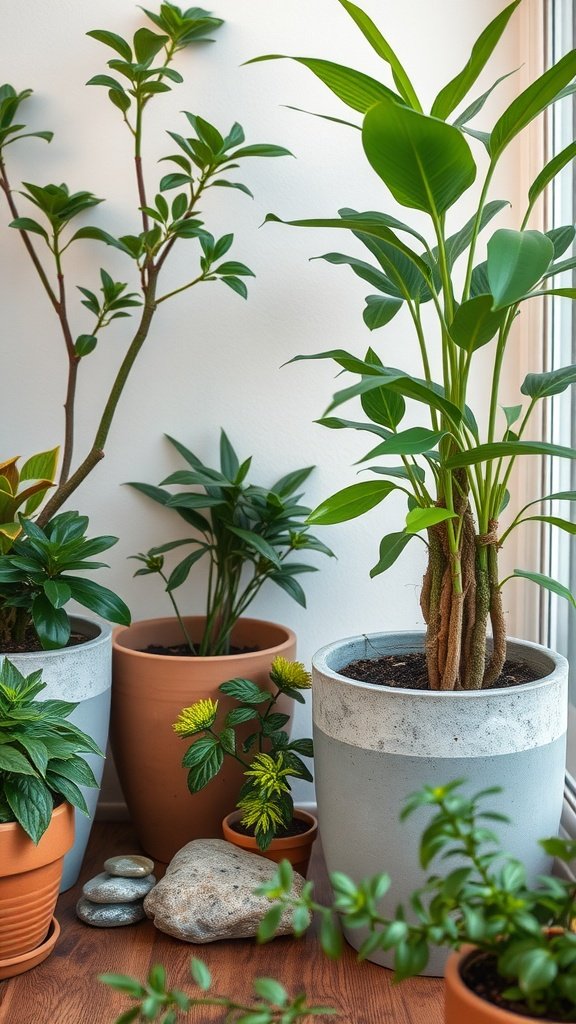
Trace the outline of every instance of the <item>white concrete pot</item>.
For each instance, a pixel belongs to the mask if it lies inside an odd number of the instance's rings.
[[[106,748],[110,713],[111,679],[111,628],[108,624],[71,616],[72,630],[91,638],[84,643],[58,650],[8,654],[8,659],[25,675],[42,669],[42,678],[48,687],[39,694],[39,700],[58,699],[79,704],[70,717],[73,723],[93,738],[104,752]],[[98,789],[81,787],[90,812],[90,818],[76,811],[75,845],[65,857],[61,891],[71,888],[77,881],[88,841],[99,793]],[[84,754],[100,785],[105,759],[91,754]]]
[[[381,906],[392,916],[399,902],[408,905],[409,896],[426,878],[418,863],[418,840],[429,817],[422,811],[400,824],[399,815],[407,796],[427,784],[439,784],[465,778],[469,792],[496,785],[504,792],[490,798],[490,808],[508,815],[511,825],[496,825],[504,849],[523,862],[532,880],[551,865],[536,840],[557,834],[562,809],[565,760],[568,661],[540,645],[509,639],[508,658],[531,665],[541,678],[512,688],[450,692],[397,689],[352,680],[339,673],[352,660],[424,650],[424,633],[378,633],[344,640],[322,648],[313,659],[313,708],[316,785],[320,828],[328,870],[345,872],[357,880],[386,870],[393,882]],[[432,957],[425,974],[441,975],[446,953],[438,949]],[[348,942],[357,949],[368,932],[344,929]],[[378,952],[368,958],[385,966],[393,966],[393,954]],[[442,861],[434,863],[433,871],[443,871]]]

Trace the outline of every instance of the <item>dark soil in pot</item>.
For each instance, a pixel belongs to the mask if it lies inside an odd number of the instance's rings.
[[[191,652],[189,646],[185,643],[180,643],[167,646],[150,644],[145,648],[140,649],[142,653],[173,657],[199,657],[198,652]],[[256,652],[261,648],[255,647],[236,647],[232,646],[226,656],[242,655]]]
[[[310,826],[309,822],[297,818],[293,818],[289,826],[277,832],[274,837],[276,839],[282,839],[304,834],[310,830]],[[243,825],[241,821],[229,822],[230,829],[239,834],[254,838],[254,830]]]
[[[543,1017],[533,1014],[523,1003],[513,1002],[506,999],[503,994],[512,984],[511,980],[502,978],[497,971],[497,959],[494,955],[490,955],[479,951],[475,951],[465,958],[460,967],[460,975],[467,988],[480,998],[502,1009],[526,1018],[543,1021]],[[553,1020],[564,1021],[574,1020],[574,1007],[566,1003],[566,1016],[562,1018],[553,1018]],[[552,1020],[547,1017],[546,1021]]]
[[[34,632],[30,632],[20,643],[15,642],[2,648],[0,652],[2,655],[34,653],[43,651],[44,649]],[[73,632],[64,648],[68,648],[81,645],[95,638],[92,636],[79,633]]]
[[[388,655],[353,661],[340,670],[340,674],[356,680],[393,688],[404,688],[418,690],[430,690],[425,655],[421,653],[408,653],[404,655],[398,654]],[[531,667],[521,662],[515,662],[507,660],[501,675],[491,688],[512,687],[528,682],[534,681],[538,677]]]

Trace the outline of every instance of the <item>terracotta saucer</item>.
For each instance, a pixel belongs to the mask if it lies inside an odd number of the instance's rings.
[[[44,961],[51,953],[60,935],[60,927],[56,917],[52,918],[47,936],[42,944],[31,950],[17,956],[0,960],[0,980],[4,980],[26,972]]]

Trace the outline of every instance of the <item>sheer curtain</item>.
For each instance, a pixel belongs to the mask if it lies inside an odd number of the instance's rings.
[[[553,597],[548,601],[544,624],[544,641],[565,655],[570,662],[570,716],[567,787],[564,823],[572,835],[576,835],[576,680],[576,610],[566,601]],[[552,299],[549,306],[548,361],[550,367],[576,364],[576,315],[572,303],[561,299]],[[551,64],[576,45],[576,3],[572,0],[549,0],[546,21],[548,58]],[[565,531],[554,530],[549,538],[546,553],[546,571],[576,594],[576,538]],[[576,220],[576,174],[573,167],[568,167],[555,180],[547,219],[556,225],[574,224]],[[576,138],[576,108],[573,96],[555,105],[548,126],[550,155],[561,150]],[[550,403],[549,436],[555,442],[576,447],[576,395],[562,395],[564,400]],[[562,459],[548,471],[549,493],[576,489],[576,460]],[[575,521],[576,504],[563,502],[561,509],[554,509],[553,513]],[[567,272],[561,283],[569,288],[576,285],[575,272]]]

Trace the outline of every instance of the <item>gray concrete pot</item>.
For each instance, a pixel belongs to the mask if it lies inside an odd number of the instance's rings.
[[[389,688],[351,680],[339,672],[352,660],[424,650],[424,633],[380,633],[343,640],[321,649],[313,658],[313,707],[316,785],[320,828],[328,870],[345,872],[357,880],[386,870],[393,880],[382,906],[391,915],[399,903],[408,904],[409,895],[423,883],[425,877],[418,864],[418,841],[427,820],[425,813],[416,813],[401,825],[398,819],[406,797],[425,784],[441,784],[456,779],[466,779],[470,790],[499,785],[503,793],[490,798],[490,808],[509,815],[511,825],[497,827],[505,849],[525,863],[530,879],[549,869],[549,861],[536,840],[557,834],[562,807],[565,764],[568,664],[564,658],[539,645],[509,639],[507,657],[530,664],[542,678],[516,687],[484,691],[439,692]],[[446,951],[434,952],[425,974],[441,975]],[[347,940],[357,949],[368,933],[361,930],[345,930]],[[368,958],[385,966],[393,966],[393,955],[379,952]]]
[[[8,658],[25,675],[42,669],[42,680],[48,684],[39,696],[39,700],[58,699],[79,704],[69,720],[92,737],[102,750],[106,750],[110,712],[111,682],[111,628],[108,624],[79,617],[71,617],[73,631],[90,637],[85,643],[57,650],[9,654]],[[77,881],[88,841],[99,793],[98,789],[81,787],[90,812],[90,818],[76,811],[75,845],[65,857],[61,891],[71,888]],[[91,754],[84,755],[100,784],[105,759]]]

